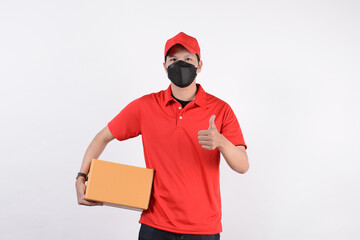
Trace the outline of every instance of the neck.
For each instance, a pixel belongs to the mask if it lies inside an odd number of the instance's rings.
[[[178,87],[172,83],[171,84],[171,90],[174,97],[180,100],[185,101],[190,101],[194,99],[197,91],[196,81],[192,81],[194,82],[187,87],[183,88]]]

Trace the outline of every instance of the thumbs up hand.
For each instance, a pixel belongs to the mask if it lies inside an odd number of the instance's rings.
[[[202,148],[209,150],[213,150],[221,145],[223,141],[224,136],[218,132],[214,121],[215,119],[215,115],[212,115],[209,120],[209,126],[208,130],[201,130],[198,132],[198,136],[199,144],[203,145],[202,146]]]

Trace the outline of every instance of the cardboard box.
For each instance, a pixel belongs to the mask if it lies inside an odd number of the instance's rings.
[[[121,164],[97,159],[93,158],[91,162],[88,178],[85,196],[85,200],[90,200],[102,202],[106,205],[141,211],[148,209],[149,202],[152,188],[154,174],[154,170],[150,169]]]

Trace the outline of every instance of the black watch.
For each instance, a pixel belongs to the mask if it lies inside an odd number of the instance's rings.
[[[80,177],[84,177],[86,182],[88,180],[88,176],[86,174],[79,172],[77,175],[76,179],[78,179]]]

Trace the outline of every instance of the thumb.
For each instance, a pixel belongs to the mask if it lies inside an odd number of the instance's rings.
[[[209,129],[214,128],[216,128],[216,126],[214,122],[216,116],[214,115],[212,115],[209,121]]]

